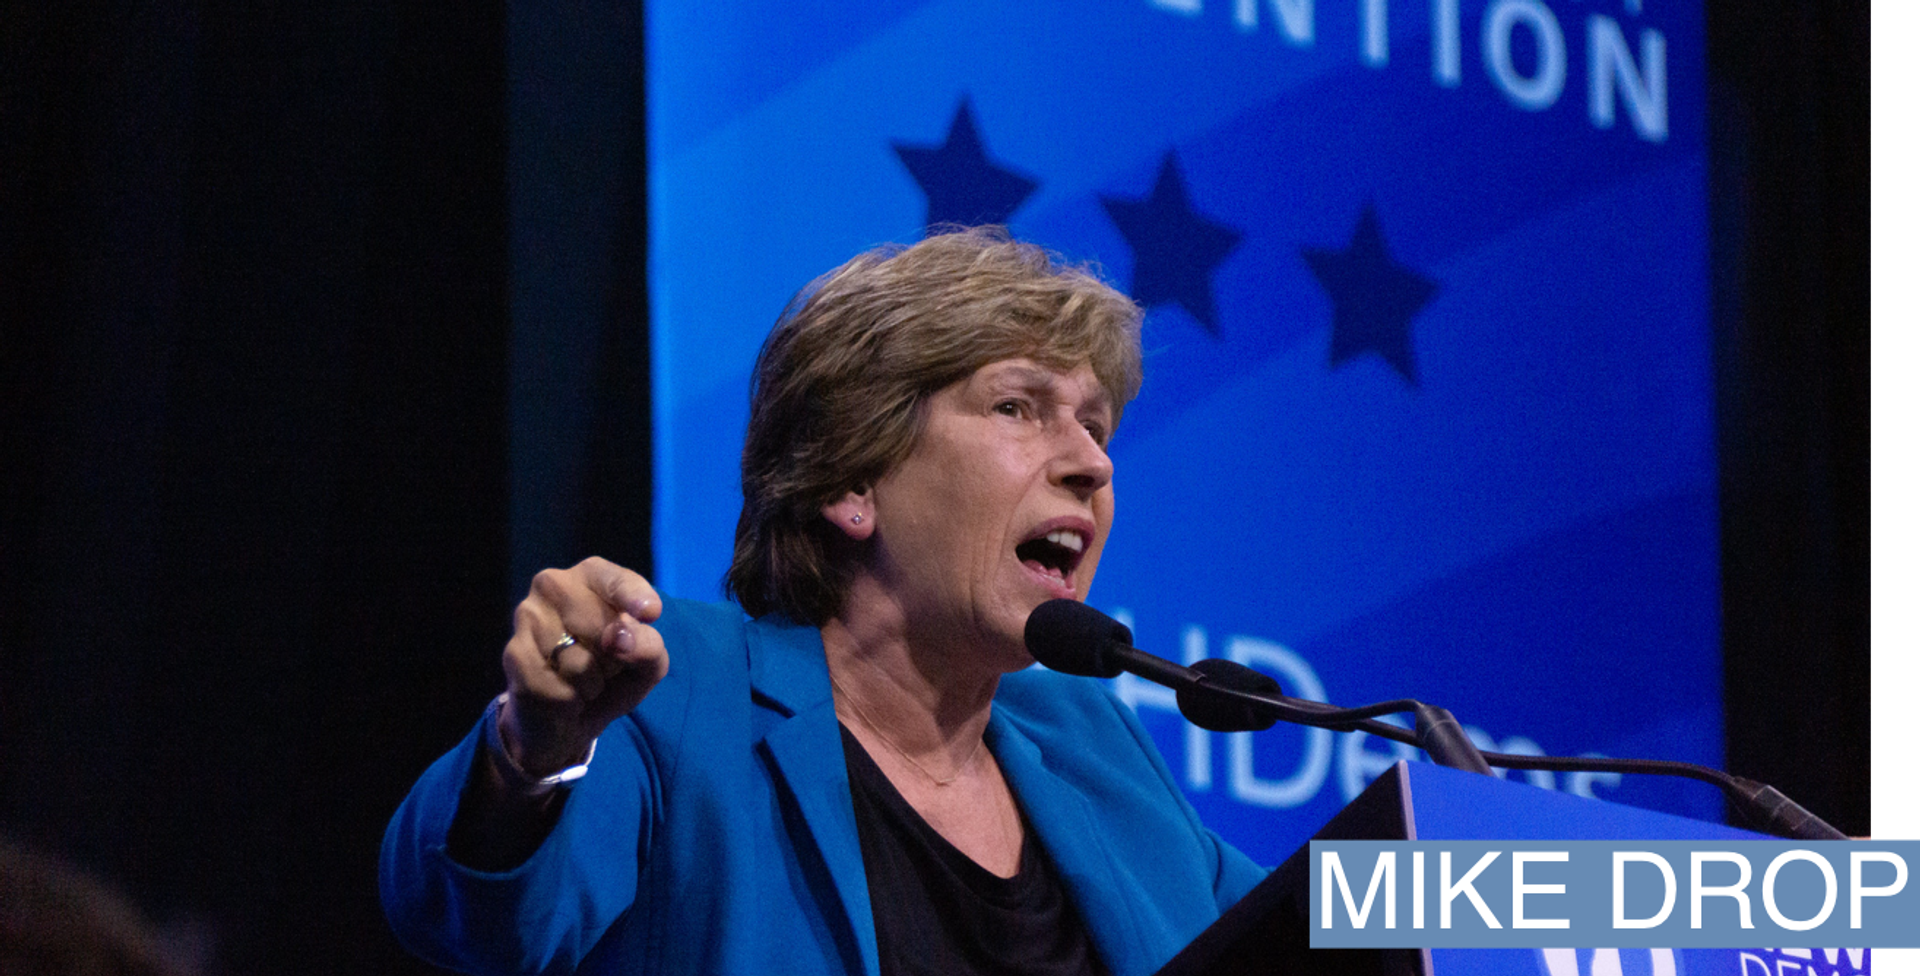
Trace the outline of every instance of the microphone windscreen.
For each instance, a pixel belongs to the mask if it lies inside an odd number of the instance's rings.
[[[1030,654],[1040,663],[1052,670],[1067,674],[1105,678],[1116,676],[1122,671],[1118,656],[1107,651],[1113,643],[1130,648],[1133,638],[1129,628],[1103,613],[1077,600],[1055,599],[1041,604],[1032,612],[1025,626],[1024,639]]]
[[[1211,731],[1224,732],[1259,731],[1276,724],[1277,717],[1244,703],[1206,694],[1203,685],[1253,693],[1277,695],[1283,691],[1277,680],[1264,673],[1227,659],[1202,659],[1189,666],[1204,677],[1201,686],[1183,687],[1177,691],[1177,705],[1182,715],[1195,725]]]

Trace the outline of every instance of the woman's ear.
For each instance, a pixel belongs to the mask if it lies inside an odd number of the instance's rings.
[[[836,526],[853,541],[864,541],[871,536],[875,529],[871,493],[867,486],[862,485],[859,489],[848,492],[822,508],[822,514],[828,522]]]

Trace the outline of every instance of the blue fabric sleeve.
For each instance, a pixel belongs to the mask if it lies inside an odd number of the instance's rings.
[[[389,824],[381,851],[380,886],[383,906],[396,935],[408,949],[436,964],[474,974],[570,972],[592,948],[603,933],[634,901],[639,868],[651,833],[648,812],[659,789],[637,724],[628,715],[603,731],[590,771],[573,786],[552,832],[524,864],[505,872],[476,871],[453,860],[447,852],[447,836],[474,761],[484,747],[477,724],[457,747],[436,761],[418,781]]]

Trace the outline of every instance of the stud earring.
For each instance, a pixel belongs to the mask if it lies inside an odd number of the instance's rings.
[[[856,513],[852,515],[851,520],[852,524],[857,525],[862,524],[864,520],[863,515]]]

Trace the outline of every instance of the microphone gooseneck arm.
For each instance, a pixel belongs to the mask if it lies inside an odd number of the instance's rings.
[[[1063,673],[1108,678],[1127,671],[1175,690],[1181,712],[1197,725],[1217,731],[1255,731],[1281,721],[1339,731],[1358,731],[1421,748],[1438,764],[1491,775],[1493,766],[1510,769],[1645,774],[1687,777],[1717,786],[1741,816],[1761,832],[1796,839],[1847,840],[1846,836],[1772,787],[1705,766],[1678,761],[1518,755],[1478,750],[1448,710],[1406,698],[1351,709],[1286,696],[1272,679],[1236,662],[1214,659],[1183,666],[1135,649],[1130,629],[1097,610],[1070,599],[1043,603],[1028,620],[1025,637],[1029,650],[1042,665]],[[1417,728],[1411,731],[1376,720],[1380,715],[1413,712]]]
[[[1032,612],[1025,626],[1025,642],[1036,659],[1053,670],[1084,676],[1114,677],[1124,670],[1175,690],[1183,713],[1201,727],[1225,732],[1269,727],[1276,720],[1341,730],[1364,729],[1375,734],[1404,731],[1371,720],[1381,715],[1411,712],[1417,717],[1412,741],[1440,765],[1491,775],[1491,769],[1450,712],[1408,698],[1349,710],[1293,699],[1279,693],[1279,685],[1234,662],[1216,661],[1200,671],[1133,648],[1131,630],[1105,614],[1076,600],[1058,599],[1043,603]]]
[[[1283,699],[1289,713],[1299,710],[1318,711],[1319,718],[1296,722],[1343,731],[1357,730],[1424,749],[1437,764],[1469,770],[1472,756],[1480,757],[1487,773],[1495,766],[1508,769],[1680,776],[1707,783],[1719,788],[1742,818],[1762,832],[1795,839],[1844,840],[1847,836],[1769,785],[1697,764],[1665,760],[1520,755],[1483,751],[1472,746],[1461,729],[1457,740],[1448,742],[1432,734],[1452,722],[1452,730],[1461,728],[1446,710],[1408,699],[1348,710],[1285,696],[1276,690],[1262,694],[1241,691],[1232,686],[1246,682],[1246,678],[1208,683],[1209,692],[1229,696],[1249,710],[1281,704],[1272,699]],[[1382,722],[1368,721],[1350,724],[1322,720],[1331,717],[1379,712],[1383,709],[1411,711],[1424,720],[1423,710],[1436,714],[1429,730],[1412,732]],[[1208,663],[1208,672],[1253,671],[1235,662]],[[1456,751],[1463,743],[1473,756],[1450,752],[1444,759],[1433,746]],[[1272,714],[1294,721],[1276,708]]]

